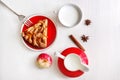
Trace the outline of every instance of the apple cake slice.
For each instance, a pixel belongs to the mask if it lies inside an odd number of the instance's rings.
[[[48,20],[46,19],[42,20],[40,20],[35,24],[24,31],[22,32],[22,36],[24,40],[31,44],[31,45],[36,47],[39,48],[43,48],[47,47],[47,36],[48,38],[47,34],[48,24]]]

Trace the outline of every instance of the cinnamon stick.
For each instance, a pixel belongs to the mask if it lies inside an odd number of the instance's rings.
[[[84,51],[85,51],[85,50],[81,44],[77,41],[73,35],[68,36],[70,37],[70,38],[76,45],[77,46]]]

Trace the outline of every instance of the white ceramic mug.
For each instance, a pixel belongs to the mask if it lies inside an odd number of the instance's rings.
[[[76,53],[71,53],[66,56],[61,55],[59,52],[57,52],[54,54],[62,59],[64,59],[64,64],[65,68],[69,70],[69,71],[73,71],[80,70],[84,72],[90,71],[89,70],[88,65],[87,65],[84,63],[82,61],[79,55],[75,54]]]

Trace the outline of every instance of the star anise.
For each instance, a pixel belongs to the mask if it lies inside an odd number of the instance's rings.
[[[87,26],[91,24],[91,20],[87,19],[85,21],[85,25],[87,25]]]
[[[87,42],[87,41],[89,38],[89,36],[83,35],[82,34],[81,39],[83,42]]]

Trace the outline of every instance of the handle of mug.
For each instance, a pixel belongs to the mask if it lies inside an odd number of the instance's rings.
[[[86,64],[81,62],[82,66],[83,66],[83,70],[82,71],[88,72],[89,70],[88,64],[87,66]]]
[[[55,52],[54,55],[61,58],[61,59],[65,59],[65,55],[64,57],[61,53],[58,52]]]

